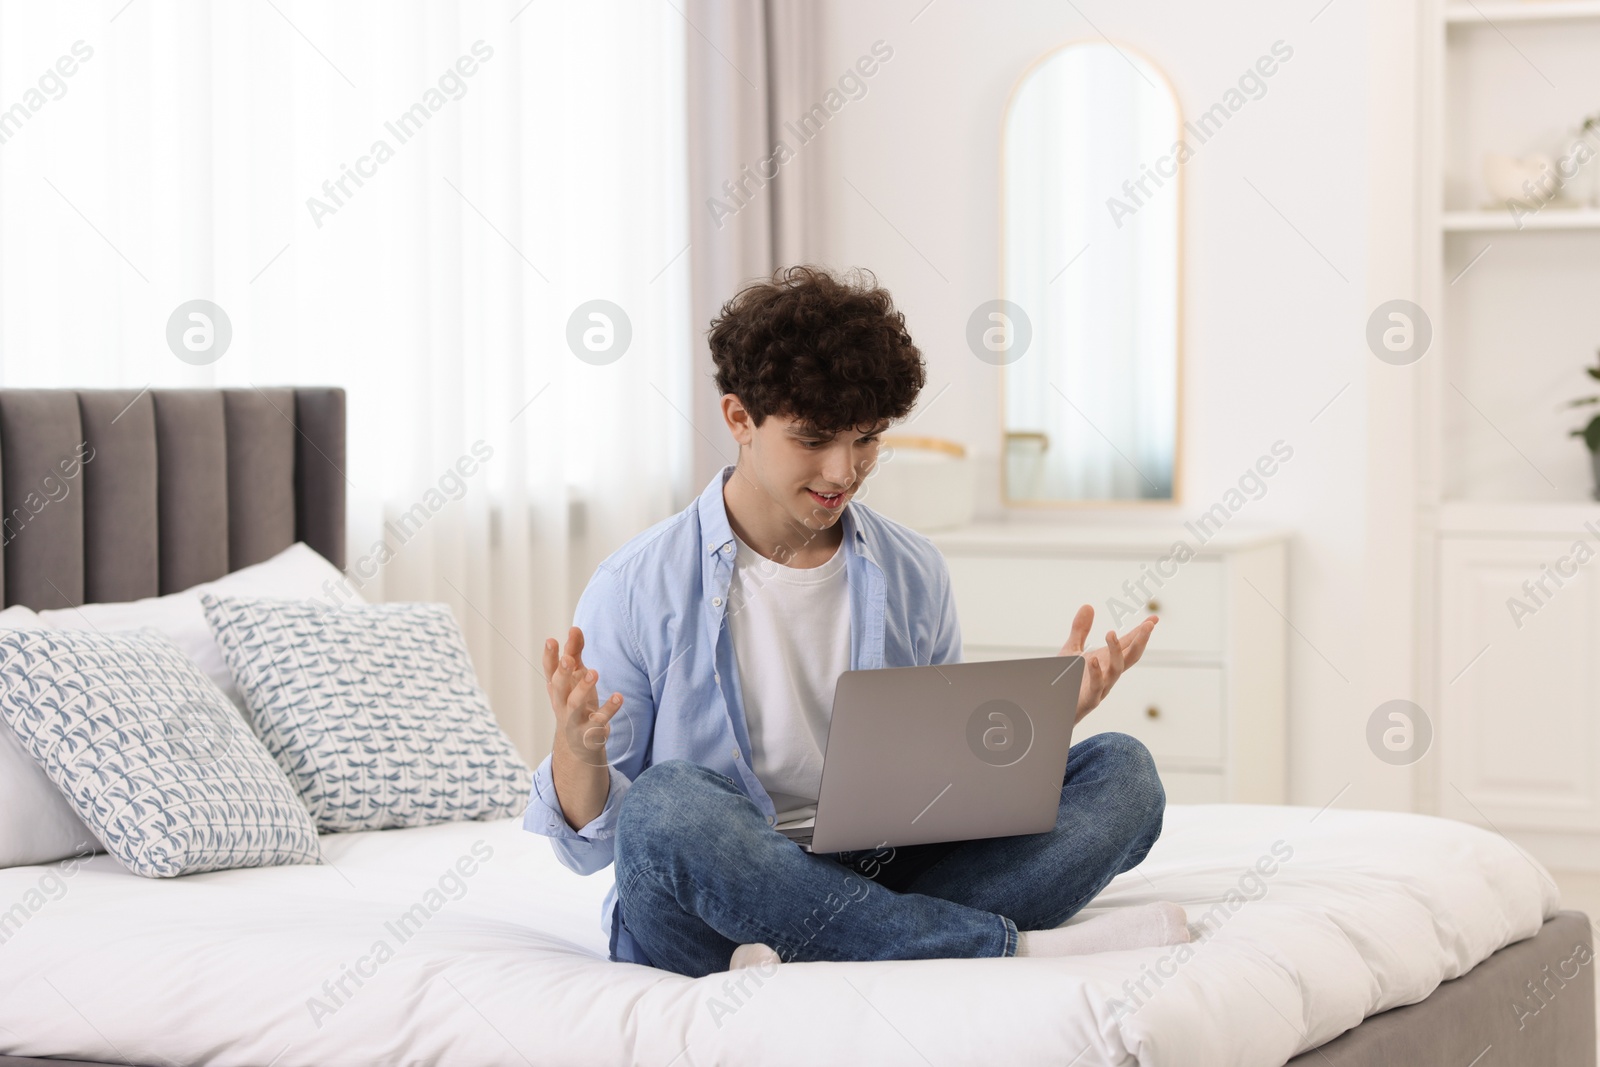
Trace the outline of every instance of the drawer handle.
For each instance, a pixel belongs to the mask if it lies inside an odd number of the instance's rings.
[[[1147,706],[1146,713],[1147,718],[1152,719],[1157,719],[1160,715],[1160,710],[1156,705]]]
[[[1146,603],[1146,610],[1151,613],[1158,613],[1160,610],[1160,605],[1158,601],[1153,598]]]

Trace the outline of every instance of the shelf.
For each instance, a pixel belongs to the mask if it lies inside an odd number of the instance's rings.
[[[1475,4],[1451,2],[1444,5],[1444,18],[1447,23],[1486,26],[1492,23],[1527,22],[1543,22],[1584,19],[1600,19],[1600,3],[1595,0],[1524,0],[1517,2],[1510,0],[1498,0],[1498,2],[1479,2]]]
[[[1593,539],[1595,535],[1584,527],[1588,522],[1600,529],[1600,502],[1539,502],[1446,500],[1438,506],[1438,529],[1445,535],[1492,537],[1507,535],[1528,535],[1570,539],[1581,537]]]
[[[1475,232],[1540,230],[1545,231],[1600,229],[1600,210],[1588,208],[1548,208],[1516,218],[1507,210],[1461,211],[1445,212],[1442,217],[1442,228],[1447,232]]]

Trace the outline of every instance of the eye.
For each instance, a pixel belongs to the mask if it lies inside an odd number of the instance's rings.
[[[807,440],[809,441],[802,441],[802,446],[807,449],[812,449],[823,442]]]

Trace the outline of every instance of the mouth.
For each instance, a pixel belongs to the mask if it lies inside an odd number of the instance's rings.
[[[814,501],[821,506],[831,510],[842,506],[846,496],[845,492],[840,492],[829,495],[821,494],[807,487],[807,492]]]

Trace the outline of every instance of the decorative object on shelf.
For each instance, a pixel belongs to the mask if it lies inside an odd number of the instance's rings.
[[[1585,115],[1575,132],[1575,136],[1563,161],[1572,174],[1566,178],[1565,185],[1571,198],[1589,207],[1600,207],[1600,185],[1597,181],[1597,170],[1600,166],[1594,162],[1600,155],[1600,112]]]
[[[971,522],[976,507],[977,465],[964,444],[936,437],[884,435],[877,466],[856,497],[872,509],[921,532],[959,527]]]
[[[1570,435],[1583,438],[1590,452],[1595,484],[1593,498],[1600,501],[1600,415],[1595,415],[1584,428],[1572,430]],[[1567,407],[1577,407],[1600,404],[1600,396],[1589,396],[1576,399],[1568,403]],[[1597,366],[1585,368],[1586,373],[1593,379],[1600,380],[1600,352],[1597,352]]]
[[[1493,202],[1490,206],[1536,210],[1551,203],[1560,191],[1562,183],[1553,159],[1547,155],[1537,153],[1521,157],[1513,157],[1497,153],[1487,153],[1484,158],[1484,182]]]
[[[1038,496],[1040,481],[1044,468],[1045,455],[1049,447],[1049,435],[1041,431],[1021,431],[1007,430],[1004,435],[1005,451],[1002,461],[1005,465],[1005,480],[1009,495],[1024,499]]]

